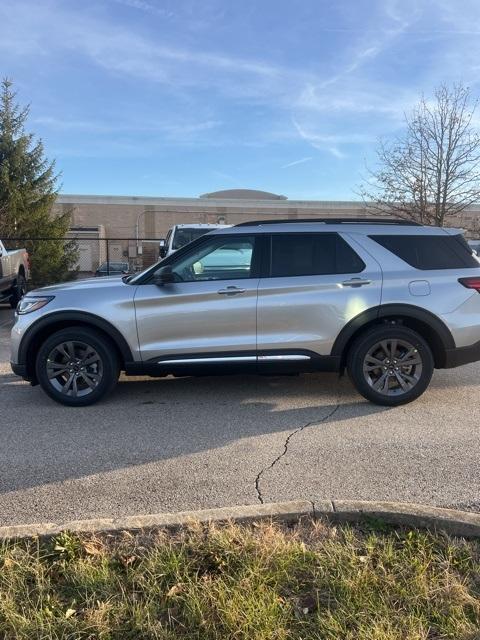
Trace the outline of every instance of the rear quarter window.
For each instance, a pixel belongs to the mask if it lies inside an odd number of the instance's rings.
[[[289,277],[315,275],[358,273],[364,270],[366,265],[347,242],[337,234],[331,233],[312,233],[306,234],[294,232],[296,233],[272,235],[271,240],[271,277]]]
[[[373,235],[369,237],[414,268],[421,270],[461,269],[468,268],[479,268],[478,260],[474,256],[462,234],[452,236],[446,235]]]

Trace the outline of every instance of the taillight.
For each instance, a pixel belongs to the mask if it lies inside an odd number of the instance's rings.
[[[458,281],[466,288],[475,290],[480,293],[480,277],[476,276],[477,277],[470,277],[460,278]]]

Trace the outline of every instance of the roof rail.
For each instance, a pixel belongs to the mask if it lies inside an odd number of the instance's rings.
[[[315,222],[327,224],[358,224],[389,225],[422,226],[421,224],[416,222],[402,219],[388,218],[355,218],[351,217],[337,218],[329,217],[327,218],[302,218],[280,219],[259,220],[248,222],[244,222],[234,225],[235,227],[252,226],[257,226],[274,224],[297,223],[313,223]]]

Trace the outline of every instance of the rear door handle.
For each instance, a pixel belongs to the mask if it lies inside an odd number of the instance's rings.
[[[230,296],[239,294],[244,293],[245,293],[246,289],[239,288],[235,286],[228,286],[224,289],[220,289],[217,293],[221,295],[230,295]]]
[[[358,278],[352,278],[352,279],[341,282],[343,286],[354,287],[358,287],[371,284],[371,280],[369,280]]]

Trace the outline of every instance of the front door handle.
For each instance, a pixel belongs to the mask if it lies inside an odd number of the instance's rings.
[[[358,278],[352,278],[352,279],[341,282],[343,286],[354,287],[358,287],[371,284],[371,280],[364,279]]]
[[[235,286],[228,286],[224,289],[222,289],[218,290],[218,294],[223,295],[230,295],[230,296],[239,294],[244,293],[245,293],[246,289],[239,288]]]

